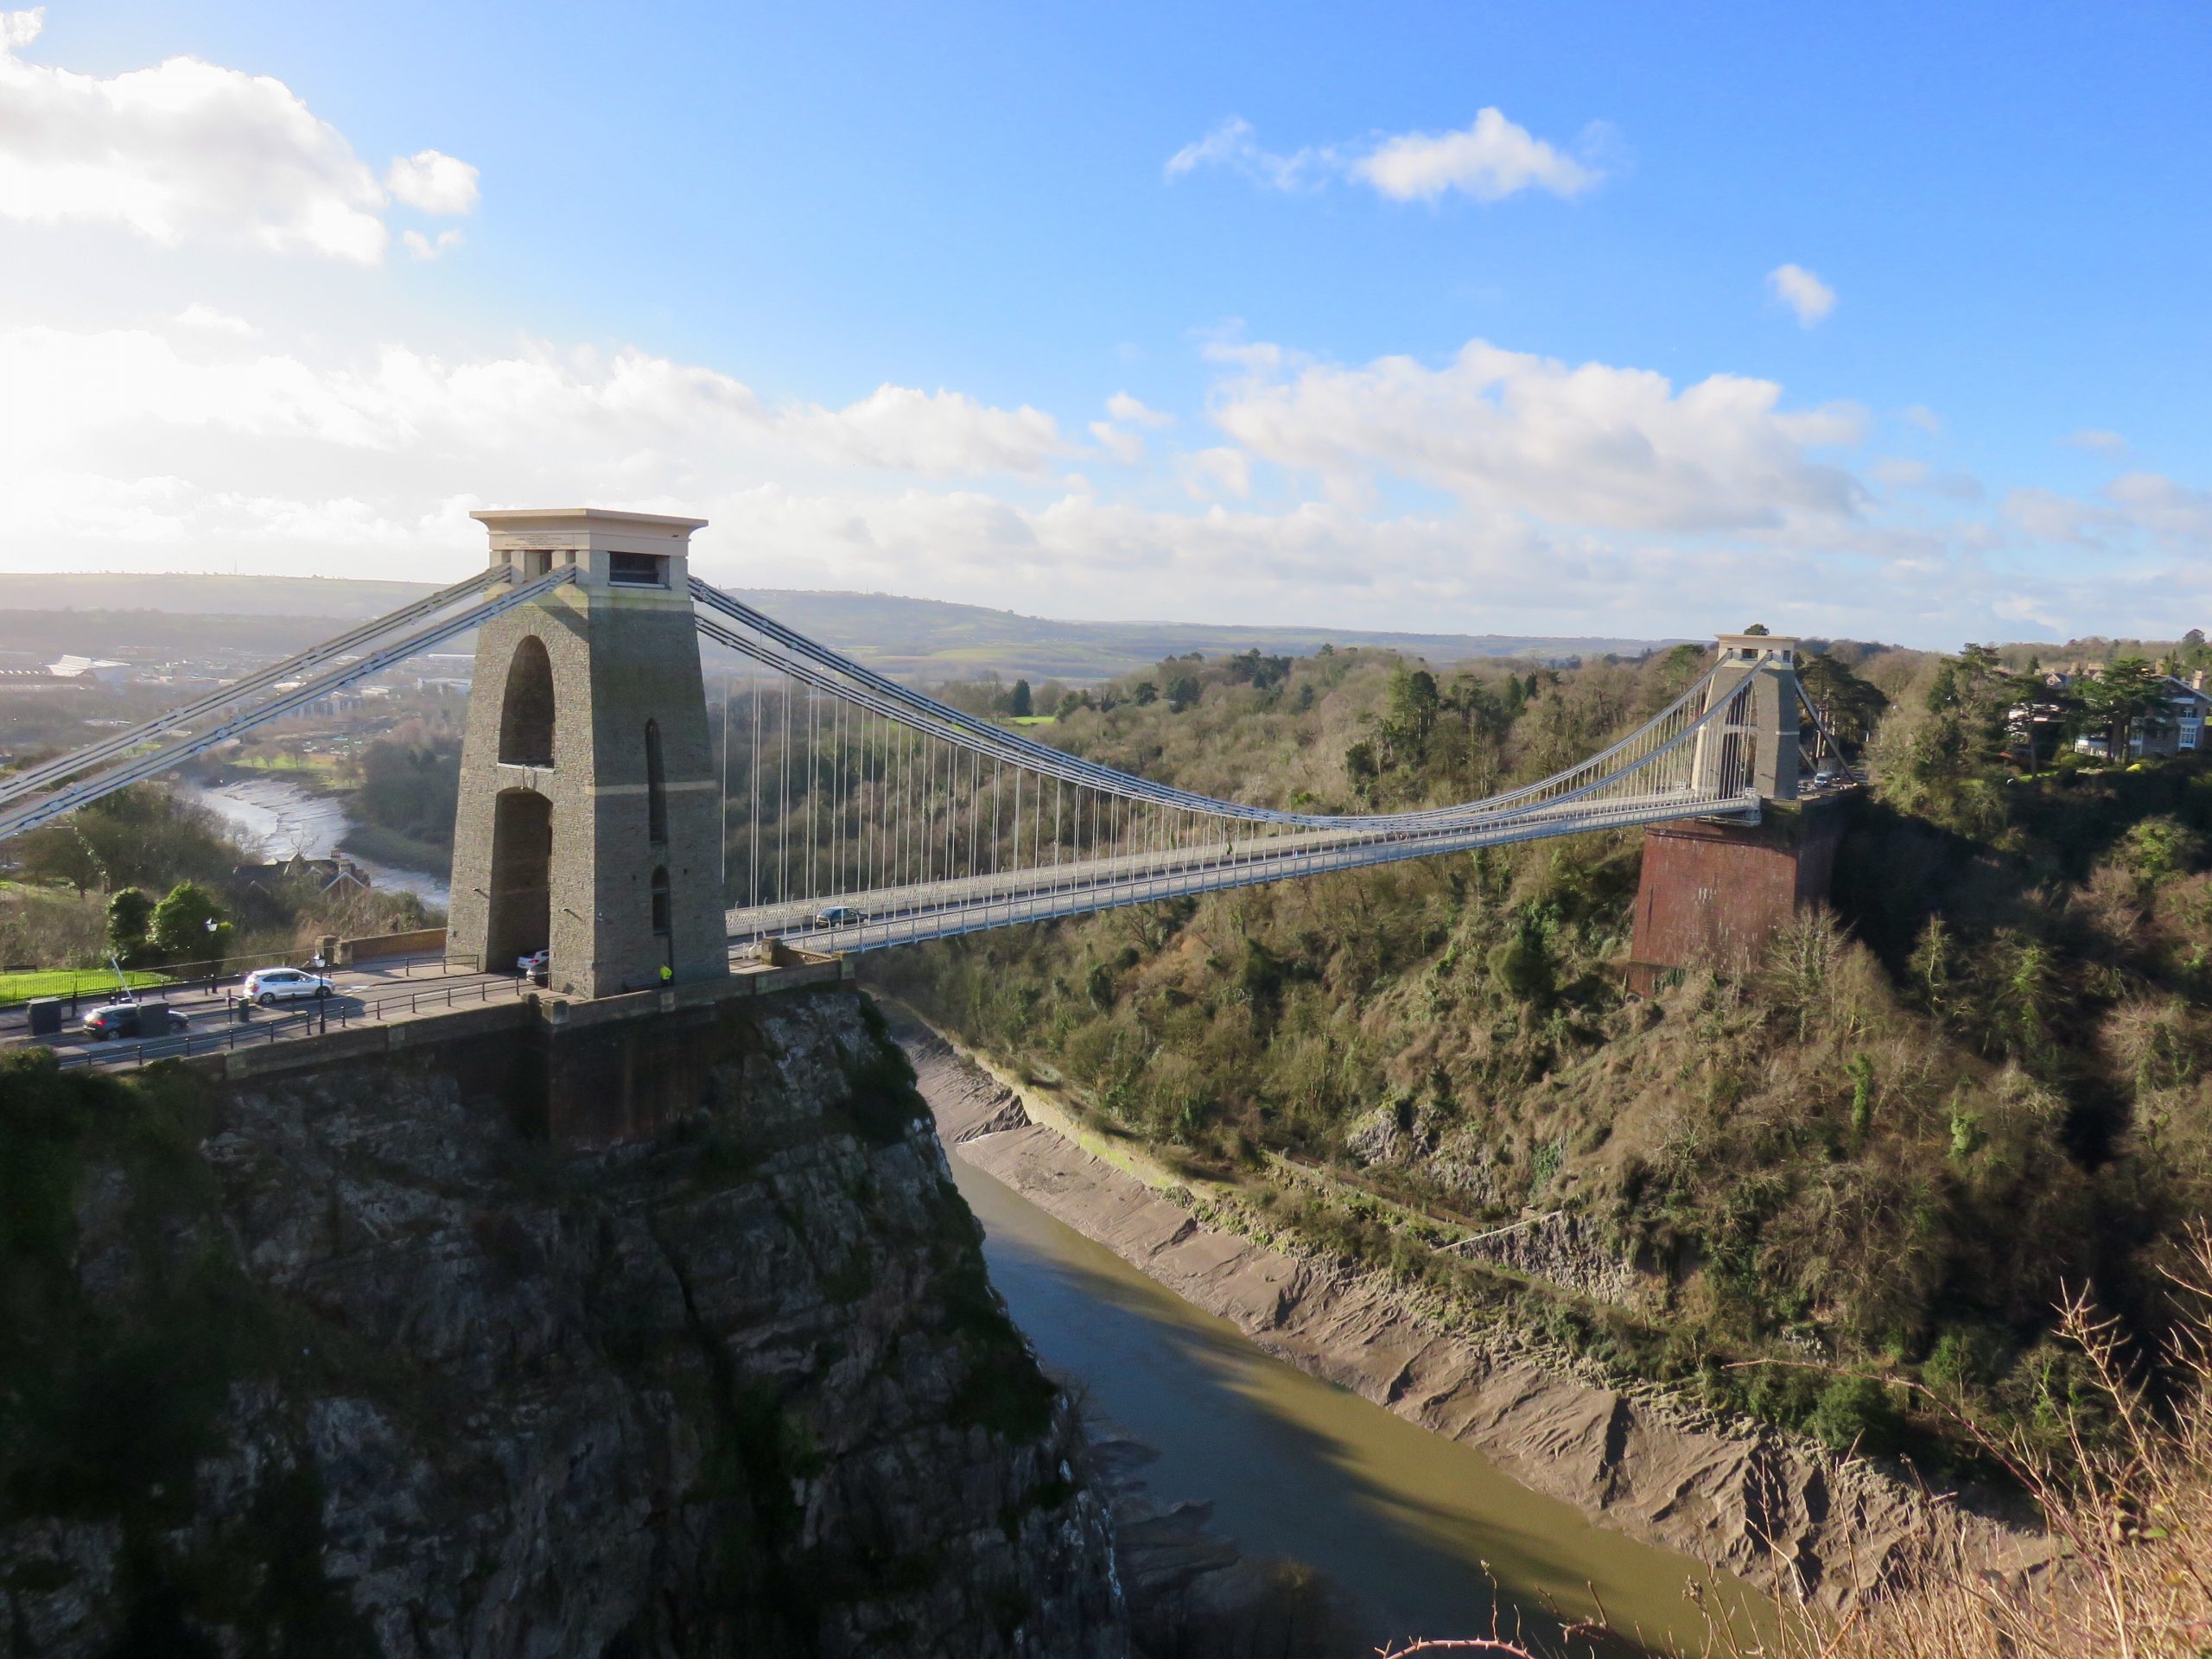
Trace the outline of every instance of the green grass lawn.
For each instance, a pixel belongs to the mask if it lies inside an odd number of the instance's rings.
[[[0,974],[0,1003],[37,997],[109,991],[115,988],[115,976],[110,969],[40,969]],[[169,982],[167,976],[154,970],[130,970],[125,976],[133,988],[160,985]]]
[[[1057,715],[1007,716],[1009,722],[1020,726],[1039,726],[1057,724]]]

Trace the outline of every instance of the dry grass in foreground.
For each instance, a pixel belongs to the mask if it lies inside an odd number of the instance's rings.
[[[1797,1624],[1781,1641],[1777,1659],[2202,1659],[2212,1651],[2212,1237],[2201,1230],[2192,1237],[2192,1269],[2177,1281],[2193,1306],[2167,1357],[2185,1382],[2182,1401],[2169,1417],[2155,1412],[2122,1354],[2113,1327],[2078,1297],[2062,1308],[2062,1335],[2087,1359],[2094,1389],[2067,1423],[2059,1452],[2031,1449],[2024,1441],[1985,1444],[2007,1465],[2043,1510],[2058,1557],[2050,1567],[2023,1573],[1902,1573],[1904,1586],[1842,1617]],[[2083,1438],[2083,1424],[2101,1418],[2106,1429],[2093,1444]],[[1744,1659],[1761,1649],[1738,1648]]]

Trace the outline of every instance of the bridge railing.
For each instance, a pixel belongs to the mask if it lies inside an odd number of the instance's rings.
[[[118,1052],[102,1046],[55,1052],[57,1065],[64,1069],[95,1067],[139,1069],[158,1061],[203,1056],[327,1033],[334,1025],[340,1032],[358,1026],[476,1005],[522,1001],[534,989],[522,978],[482,976],[467,983],[391,992],[365,999],[338,993],[308,1006],[263,1013],[164,1037],[140,1039],[131,1052]]]
[[[72,974],[75,982],[72,989],[0,996],[0,1015],[20,1014],[33,1001],[56,1000],[67,1002],[73,1017],[79,1006],[94,1006],[128,999],[143,1002],[166,1000],[169,995],[196,989],[211,992],[257,969],[281,966],[307,969],[310,953],[296,947],[289,950],[250,953],[196,962],[147,964],[126,969],[126,975],[147,976],[125,989],[117,985],[113,970],[108,968],[29,969],[25,971]],[[482,971],[480,960],[474,955],[423,954],[375,959],[374,969],[380,975],[396,971],[404,977],[464,975]]]

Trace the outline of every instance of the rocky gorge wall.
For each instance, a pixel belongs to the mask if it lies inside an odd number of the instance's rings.
[[[445,1656],[1011,1655],[1110,1659],[1127,1651],[1127,1623],[1105,1510],[1087,1482],[1080,1427],[1007,1321],[906,1065],[855,993],[829,988],[725,1004],[697,1039],[713,1046],[698,1094],[656,1139],[568,1157],[512,1129],[484,1039],[231,1084],[179,1069],[126,1084],[22,1061],[0,1073],[0,1635],[11,1659],[189,1655]]]

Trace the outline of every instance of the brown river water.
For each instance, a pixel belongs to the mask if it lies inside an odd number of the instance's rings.
[[[1707,1628],[1687,1587],[1711,1578],[1701,1564],[1594,1526],[1571,1507],[1519,1486],[1471,1448],[1442,1439],[1266,1354],[1229,1322],[1198,1310],[955,1154],[950,1160],[956,1181],[985,1230],[987,1263],[1015,1319],[1049,1369],[1084,1389],[1109,1419],[1160,1454],[1142,1475],[1154,1499],[1211,1501],[1214,1529],[1250,1555],[1288,1556],[1320,1569],[1333,1582],[1366,1643],[1490,1633],[1494,1580],[1507,1630],[1518,1610],[1531,1632],[1558,1628],[1545,1609],[1568,1618],[1590,1618],[1602,1605],[1612,1625],[1658,1653],[1700,1652]]]

